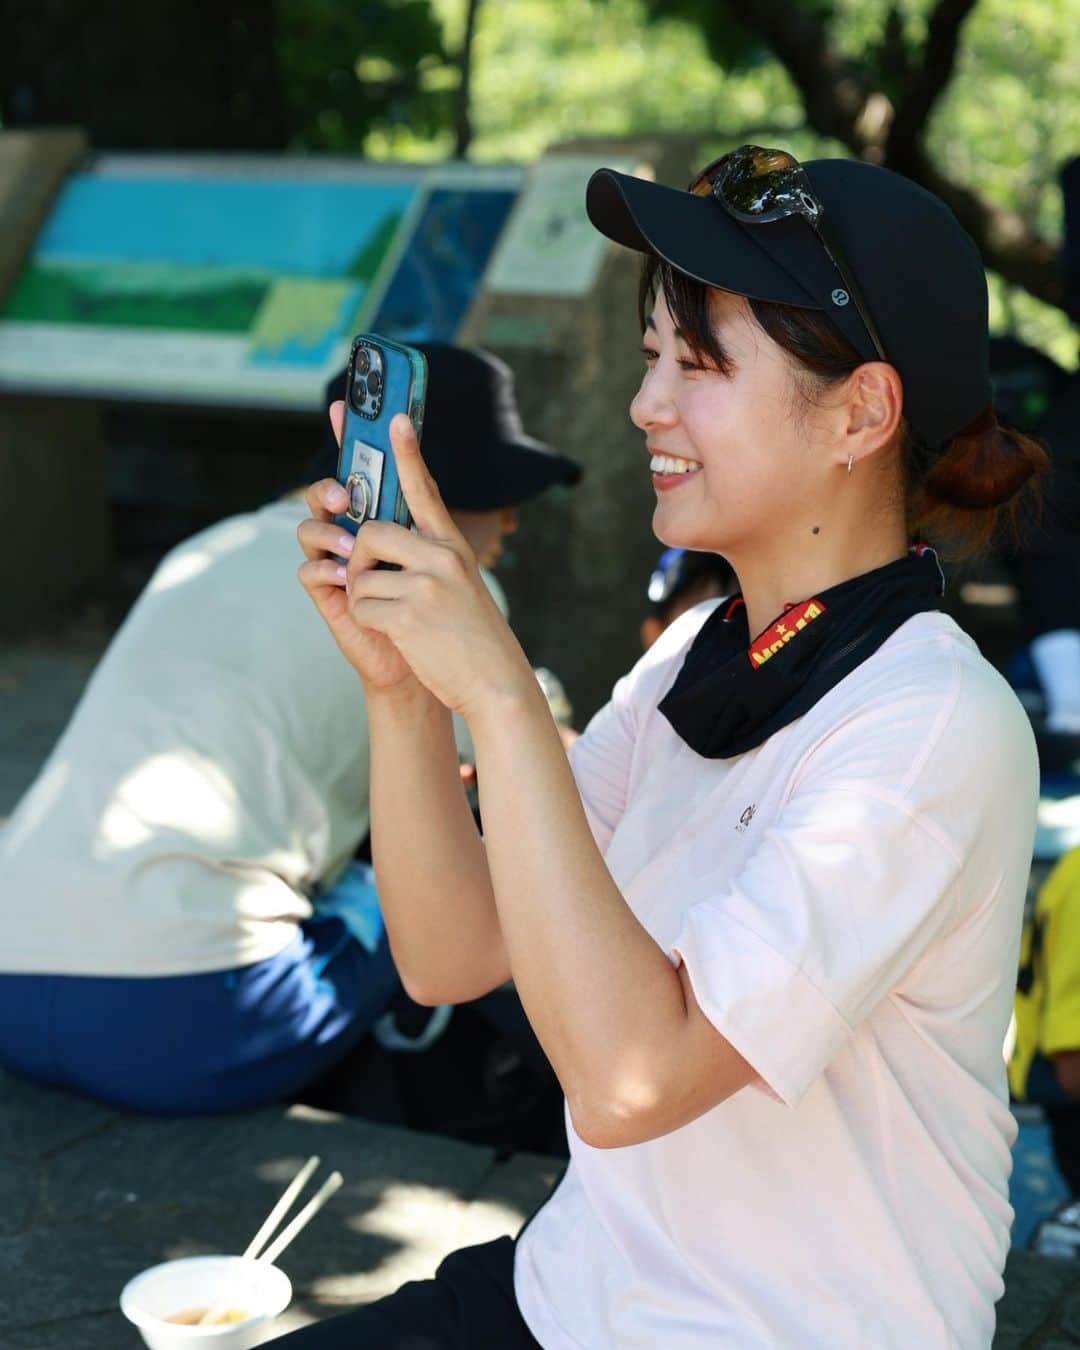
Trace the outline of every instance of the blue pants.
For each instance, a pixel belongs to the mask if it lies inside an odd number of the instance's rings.
[[[249,966],[209,974],[132,978],[0,973],[0,1065],[39,1081],[79,1091],[120,1107],[167,1114],[191,1114],[252,1108],[296,1094],[347,1054],[369,1029],[400,986],[384,933],[370,954],[337,917],[309,919],[281,954]]]

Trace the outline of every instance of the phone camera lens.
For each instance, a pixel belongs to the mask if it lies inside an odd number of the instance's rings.
[[[361,347],[356,354],[355,367],[357,374],[363,375],[370,369],[371,359],[369,351],[365,348]]]
[[[374,397],[378,396],[382,387],[382,378],[380,372],[376,370],[370,373],[367,378],[367,385],[369,393]]]

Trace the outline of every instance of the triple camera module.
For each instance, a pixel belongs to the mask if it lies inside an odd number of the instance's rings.
[[[384,375],[383,356],[377,347],[364,344],[357,347],[350,380],[350,398],[351,406],[357,414],[369,420],[375,420],[381,412],[384,386]]]
[[[349,471],[345,485],[350,498],[345,512],[357,525],[376,514],[381,494],[384,456],[377,448],[355,438],[353,442]],[[377,347],[365,343],[357,346],[349,379],[349,400],[352,411],[366,420],[377,420],[382,408],[384,387],[383,355]]]

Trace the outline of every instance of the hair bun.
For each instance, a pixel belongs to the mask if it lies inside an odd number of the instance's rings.
[[[933,499],[964,510],[988,510],[1010,501],[1028,480],[1048,467],[1049,457],[1043,447],[1029,437],[999,425],[992,403],[972,422],[955,435],[926,476],[922,486],[927,495]]]

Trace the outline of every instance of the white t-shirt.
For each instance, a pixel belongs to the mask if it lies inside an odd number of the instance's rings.
[[[520,1237],[514,1282],[523,1317],[546,1350],[946,1350],[986,1350],[992,1338],[1012,1215],[1006,1192],[1015,1127],[1008,1106],[1002,1047],[1012,1003],[1022,911],[1034,837],[1039,767],[1029,723],[1012,690],[950,618],[937,612],[916,615],[806,713],[760,746],[728,761],[700,758],[656,709],[680,669],[686,649],[715,601],[684,615],[619,685],[570,754],[593,834],[626,901],[673,963],[685,962],[697,999],[712,1023],[754,1067],[761,1079],[689,1124],[650,1142],[602,1151],[580,1141],[567,1117],[572,1159],[563,1182]]]
[[[302,502],[282,501],[214,525],[178,546],[166,556],[104,655],[60,741],[0,835],[0,884],[5,932],[0,969],[11,972],[143,976],[199,973],[253,963],[281,951],[310,912],[309,889],[338,873],[368,829],[368,732],[362,686],[295,576],[302,557],[294,532],[307,512]]]
[[[0,835],[0,893],[5,931],[0,971],[109,976],[160,976],[194,974],[251,964],[282,951],[312,909],[308,896],[316,885],[334,881],[369,827],[369,736],[363,688],[295,575],[302,558],[295,529],[308,512],[302,501],[286,500],[214,524],[168,553],[106,651],[61,739]],[[493,576],[481,573],[504,614],[506,601]]]

